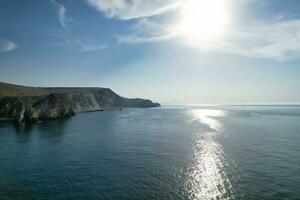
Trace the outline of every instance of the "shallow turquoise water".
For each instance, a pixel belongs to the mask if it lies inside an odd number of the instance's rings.
[[[72,118],[42,123],[27,127],[15,128],[9,124],[0,124],[0,199],[52,199],[188,199],[300,199],[300,107],[256,106],[234,106],[232,107],[170,107],[151,109],[130,109],[80,114]]]

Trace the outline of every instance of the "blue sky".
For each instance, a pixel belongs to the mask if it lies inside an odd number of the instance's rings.
[[[198,0],[35,0],[0,0],[0,81],[33,86],[90,86],[109,87],[123,96],[148,98],[164,103],[224,104],[237,103],[300,103],[300,0],[215,0],[211,2],[222,2],[226,18],[225,28],[213,38],[216,22],[212,19],[193,19],[189,16],[189,27],[184,31],[181,27],[184,10],[187,4],[193,1],[194,17],[203,17],[196,14],[206,10],[201,7],[214,10],[213,6],[220,3],[209,5],[204,1]],[[201,34],[208,34],[198,39],[194,34]],[[191,35],[186,34],[187,30],[196,33]]]

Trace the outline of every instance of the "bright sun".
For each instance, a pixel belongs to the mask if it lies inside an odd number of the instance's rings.
[[[227,16],[225,4],[225,0],[187,0],[183,7],[182,15],[180,20],[179,29],[180,34],[190,40],[194,42],[206,42],[215,38],[219,37],[224,32],[227,21]]]

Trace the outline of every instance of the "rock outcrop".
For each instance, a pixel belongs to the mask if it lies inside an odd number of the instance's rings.
[[[72,116],[76,113],[73,110],[72,105],[63,95],[57,94],[51,94],[41,99],[32,105],[25,104],[20,98],[14,97],[4,97],[0,98],[0,119],[12,121],[18,124],[24,121],[27,123],[34,123],[38,121],[54,120],[55,119]]]
[[[17,123],[23,122],[25,110],[25,105],[19,98],[15,97],[0,97],[0,118],[8,120],[12,120]]]
[[[65,117],[69,117],[75,115],[75,111],[74,113],[71,103],[62,95],[58,94],[50,94],[32,105],[25,114],[25,121],[28,123],[33,123],[38,121],[51,120],[52,120]]]

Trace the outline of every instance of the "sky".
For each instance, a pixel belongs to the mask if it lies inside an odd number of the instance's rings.
[[[109,87],[122,96],[147,98],[162,103],[183,104],[271,104],[300,103],[300,0],[126,0],[0,0],[0,81],[29,86],[78,86]]]

